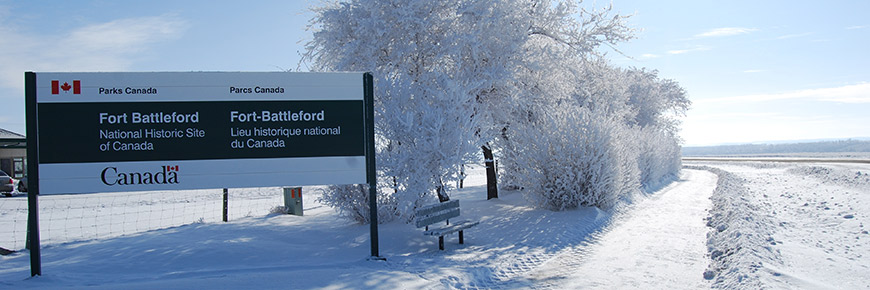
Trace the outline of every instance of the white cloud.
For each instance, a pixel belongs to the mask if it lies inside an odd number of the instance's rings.
[[[8,28],[0,28],[0,65],[0,87],[17,88],[23,92],[23,72],[28,71],[107,71],[128,69],[140,54],[159,42],[180,37],[187,25],[184,21],[170,15],[122,19],[80,27],[60,28],[70,32],[44,35],[38,35]],[[8,23],[0,23],[0,27],[6,27]]]
[[[848,30],[863,29],[869,27],[870,27],[870,26],[866,25],[858,25],[854,26],[851,26],[844,28]]]
[[[177,20],[164,17],[146,17],[131,19],[122,19],[100,24],[87,26],[74,31],[69,35],[68,45],[83,51],[102,51],[120,53],[134,53],[139,51],[146,45],[166,39],[175,38],[180,32],[178,28],[184,26]]]
[[[666,52],[669,54],[676,55],[680,54],[684,54],[694,52],[711,50],[712,48],[708,46],[696,46],[696,47],[688,49],[676,50],[670,50]]]
[[[725,27],[723,28],[718,28],[714,29],[695,35],[696,38],[717,37],[730,36],[749,33],[759,30],[753,28],[731,27]]]
[[[812,89],[772,94],[758,94],[702,100],[696,100],[695,103],[720,103],[724,102],[737,103],[749,103],[798,99],[842,103],[870,103],[870,83],[861,83],[859,84],[842,86],[840,87]]]
[[[808,33],[794,34],[783,35],[776,38],[776,39],[781,40],[794,38],[798,38],[808,36],[814,34],[809,32]]]

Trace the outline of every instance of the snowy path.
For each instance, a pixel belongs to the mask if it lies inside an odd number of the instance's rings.
[[[711,205],[710,196],[715,188],[717,177],[708,171],[684,170],[680,180],[645,198],[613,218],[615,222],[596,237],[591,245],[568,249],[529,275],[530,279],[539,281],[541,288],[568,289],[593,288],[650,289],[654,288],[665,289],[709,288],[711,284],[702,277],[709,262],[706,246],[706,234],[709,230],[704,220]]]

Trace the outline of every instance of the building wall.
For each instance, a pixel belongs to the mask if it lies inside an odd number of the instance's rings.
[[[0,158],[7,158],[22,157],[26,157],[26,149],[24,148],[0,148]]]
[[[26,171],[26,148],[0,148],[0,170],[2,170],[11,176],[15,178],[22,178]]]

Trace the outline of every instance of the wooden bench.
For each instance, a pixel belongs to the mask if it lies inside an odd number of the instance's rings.
[[[444,251],[444,236],[455,232],[459,232],[459,244],[464,244],[464,238],[463,231],[479,224],[479,222],[466,220],[460,221],[454,221],[452,224],[449,219],[460,216],[459,200],[451,200],[446,202],[422,207],[415,211],[415,223],[417,228],[425,227],[424,235],[431,236],[439,236],[439,249]],[[430,230],[428,226],[442,221],[446,222],[446,226]]]

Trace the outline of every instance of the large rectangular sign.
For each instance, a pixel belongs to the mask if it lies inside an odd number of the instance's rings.
[[[35,88],[28,88],[28,102],[35,102],[37,116],[28,116],[28,126],[36,126],[38,133],[34,141],[28,133],[28,144],[37,144],[39,194],[61,194],[99,192],[251,187],[330,184],[367,184],[364,73],[216,72],[125,72],[120,73],[34,73]]]

